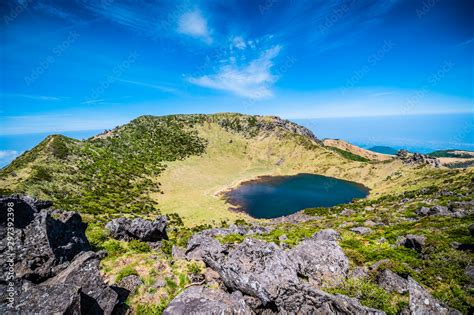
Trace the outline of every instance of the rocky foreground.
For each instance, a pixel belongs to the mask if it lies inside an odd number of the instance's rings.
[[[368,272],[362,268],[350,269],[350,263],[339,244],[341,237],[334,229],[323,229],[291,248],[255,238],[272,230],[272,225],[264,227],[253,225],[208,229],[191,235],[186,248],[173,247],[173,260],[202,261],[206,266],[206,272],[193,279],[164,309],[165,314],[386,314],[382,311],[364,306],[357,299],[338,294],[328,294],[326,288],[334,287],[349,277],[365,278]],[[131,312],[124,300],[143,283],[137,275],[129,275],[113,286],[108,285],[99,271],[100,261],[107,253],[92,251],[85,232],[87,226],[77,213],[54,210],[51,203],[38,201],[27,197],[12,196],[0,199],[1,214],[0,274],[0,313],[81,314],[122,314]],[[378,269],[375,264],[372,269],[376,271],[378,285],[389,293],[409,294],[409,302],[402,314],[460,314],[457,310],[448,307],[432,296],[425,288],[410,277],[404,278],[388,269]],[[153,220],[116,218],[105,225],[113,238],[125,240],[142,240],[158,249],[167,237],[167,221],[164,216]],[[421,251],[424,244],[424,238],[416,235],[408,235],[398,240],[398,245]],[[465,214],[442,208],[431,209],[423,208],[420,212],[421,217],[438,214],[457,216]],[[240,243],[222,243],[215,238],[228,235],[240,235],[245,239]],[[14,228],[8,229],[7,208],[12,205],[15,213]],[[7,232],[13,232],[14,244],[7,242]],[[12,301],[8,299],[12,286],[15,292]],[[10,280],[8,271],[12,266],[15,274]],[[366,233],[359,228],[355,233]]]

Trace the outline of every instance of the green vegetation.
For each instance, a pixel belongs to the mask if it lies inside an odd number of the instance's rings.
[[[118,282],[119,282],[124,278],[131,275],[137,275],[138,277],[138,273],[133,267],[129,266],[125,266],[127,267],[122,268],[119,272],[117,276],[115,281]]]
[[[350,160],[354,161],[363,162],[369,162],[370,160],[366,158],[355,154],[348,151],[344,150],[334,147],[329,147],[329,149],[337,153],[343,157]]]

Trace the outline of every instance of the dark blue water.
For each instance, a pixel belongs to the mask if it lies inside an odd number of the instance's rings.
[[[361,198],[366,197],[369,191],[365,186],[356,183],[318,175],[308,174],[299,174],[292,176],[285,176],[263,177],[256,180],[244,183],[237,188],[226,193],[226,198],[229,203],[253,217],[258,218],[272,218],[291,214],[303,209],[315,207],[328,207],[349,202],[354,198]]]

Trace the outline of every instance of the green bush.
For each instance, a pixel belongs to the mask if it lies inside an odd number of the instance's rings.
[[[121,242],[113,239],[111,239],[106,241],[102,244],[102,248],[110,255],[113,256],[121,253],[124,251],[124,247],[122,246]]]
[[[133,251],[140,253],[144,253],[149,252],[151,251],[151,247],[146,243],[138,240],[133,240],[128,243],[128,248]]]
[[[93,247],[95,250],[103,249],[103,244],[108,238],[108,234],[107,230],[100,226],[95,224],[89,224],[86,231],[86,235],[90,243]]]
[[[133,267],[129,266],[125,266],[125,267],[121,269],[118,273],[116,277],[116,282],[118,282],[122,280],[124,278],[131,275],[137,275],[138,277],[138,273]]]

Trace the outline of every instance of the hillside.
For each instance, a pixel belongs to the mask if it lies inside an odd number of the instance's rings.
[[[322,142],[327,146],[336,148],[340,150],[346,151],[360,157],[373,161],[386,161],[391,159],[394,157],[389,155],[375,152],[358,147],[343,140],[337,139],[326,139]]]

